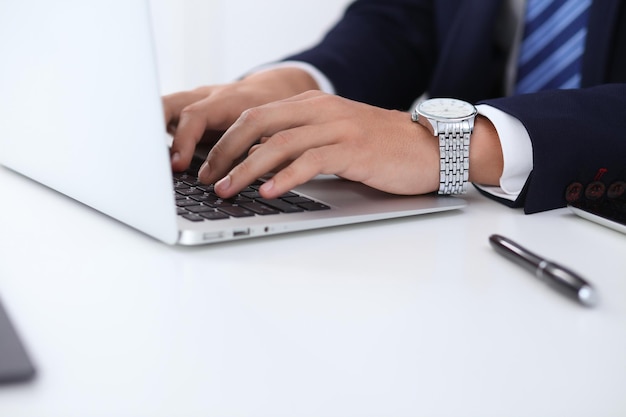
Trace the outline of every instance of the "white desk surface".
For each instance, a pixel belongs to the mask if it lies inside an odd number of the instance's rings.
[[[575,217],[564,209],[528,216],[490,201],[472,190],[467,197],[470,206],[461,211],[195,248],[169,247],[0,167],[0,296],[39,370],[34,382],[0,387],[0,416],[90,417],[95,416],[246,416],[257,417],[394,416],[626,416],[626,236]],[[598,308],[588,310],[561,296],[492,250],[487,239],[492,232],[508,236],[540,254],[573,268],[595,284],[601,298]]]

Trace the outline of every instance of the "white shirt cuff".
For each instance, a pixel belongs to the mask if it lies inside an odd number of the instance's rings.
[[[481,189],[495,196],[513,201],[518,197],[532,170],[533,163],[532,150],[532,144],[528,132],[520,121],[516,118],[496,108],[484,104],[477,107],[478,112],[490,120],[498,133],[503,153],[504,165],[499,187],[493,186],[484,186],[476,184]]]
[[[318,69],[314,66],[308,63],[297,61],[284,61],[282,62],[268,64],[257,67],[250,71],[250,73],[257,73],[271,70],[279,68],[298,68],[308,73],[314,80],[317,84],[320,91],[331,94],[335,94],[335,88],[329,79]]]

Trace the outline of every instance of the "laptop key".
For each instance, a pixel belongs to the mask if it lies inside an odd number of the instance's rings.
[[[195,178],[190,178],[182,181],[183,183],[193,187],[198,186],[202,186],[203,184]]]
[[[176,189],[176,192],[181,195],[188,196],[197,195],[201,195],[205,192],[199,189],[190,187],[191,188],[186,188]]]
[[[207,193],[213,193],[214,191],[214,186],[212,185],[207,185],[199,183],[199,184],[196,185],[196,188],[201,190]]]
[[[264,183],[264,181],[257,180],[248,186],[248,188],[259,191],[258,190]]]
[[[185,200],[178,200],[176,201],[176,205],[179,207],[186,207],[199,205],[201,204],[197,201],[188,199],[183,199]]]
[[[285,213],[292,213],[305,211],[302,208],[295,206],[284,201],[279,199],[264,199],[263,198],[255,200],[260,203],[278,210]]]
[[[195,206],[190,206],[185,208],[189,211],[189,212],[199,214],[204,212],[208,212],[215,211],[215,209],[209,206],[203,205],[199,205]]]
[[[301,196],[297,196],[293,197],[281,197],[282,200],[295,205],[299,205],[303,203],[308,203],[314,201],[312,200]]]
[[[311,201],[312,202],[307,202],[298,204],[298,206],[308,211],[317,211],[326,210],[330,209],[330,207],[322,203]]]
[[[256,214],[263,215],[268,215],[277,214],[280,212],[279,211],[275,209],[262,204],[258,202],[251,202],[247,203],[243,203],[239,205],[243,207],[256,213]]]
[[[255,215],[256,214],[252,211],[240,206],[225,206],[217,208],[221,211],[233,217],[250,217]]]
[[[181,217],[194,222],[200,222],[205,220],[203,217],[197,214],[186,214]]]
[[[256,199],[261,198],[260,192],[252,190],[254,191],[245,191],[240,193],[241,196],[251,199]]]
[[[230,216],[222,212],[215,210],[211,212],[206,212],[200,213],[200,217],[201,216],[206,219],[211,220],[219,220],[226,219],[230,218]]]
[[[206,194],[200,195],[196,195],[189,197],[193,200],[197,202],[201,202],[206,204],[211,205],[220,199],[217,196],[204,193]]]

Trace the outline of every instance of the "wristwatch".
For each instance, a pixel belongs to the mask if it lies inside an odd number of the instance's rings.
[[[450,98],[432,98],[419,103],[415,108],[412,114],[412,120],[425,126],[435,136],[439,137],[440,159],[440,177],[439,194],[462,194],[467,191],[469,174],[469,153],[470,137],[473,130],[475,117],[478,111],[472,104],[461,100]]]

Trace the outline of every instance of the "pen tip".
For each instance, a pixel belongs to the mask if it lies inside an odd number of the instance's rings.
[[[587,285],[580,288],[578,293],[578,297],[581,303],[587,306],[592,307],[597,304],[597,295],[594,289]]]

